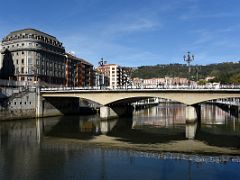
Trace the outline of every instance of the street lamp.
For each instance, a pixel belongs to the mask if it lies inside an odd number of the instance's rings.
[[[103,66],[104,62],[102,57],[101,60],[98,62],[99,66]]]
[[[104,59],[102,57],[101,59],[98,63],[101,69],[100,68],[99,77],[99,81],[100,89],[102,89],[102,87],[104,84],[104,75],[102,71],[102,68],[105,63],[106,65],[106,61],[102,60]]]
[[[188,62],[187,63],[188,69],[188,73],[189,79],[190,81],[191,69],[191,63],[194,59],[194,55],[190,55],[192,54],[189,52],[186,53],[188,54],[183,56],[184,61]]]
[[[101,66],[104,66],[102,65],[107,64],[107,61],[105,59],[104,61],[102,57],[101,60],[97,63]]]

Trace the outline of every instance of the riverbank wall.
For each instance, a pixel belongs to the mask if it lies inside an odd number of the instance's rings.
[[[92,114],[96,113],[95,108],[91,107],[91,104],[85,101],[78,98],[50,98],[48,99],[44,98],[40,98],[41,102],[39,104],[38,93],[36,92],[36,88],[6,88],[0,87],[0,121],[11,120],[23,119],[34,118],[36,117],[36,112],[40,109],[41,113],[37,116],[39,117],[58,116],[68,114]],[[41,107],[38,105],[41,104]]]

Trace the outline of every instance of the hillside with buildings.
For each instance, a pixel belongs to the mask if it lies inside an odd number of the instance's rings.
[[[213,82],[230,83],[240,83],[240,62],[225,62],[223,63],[204,65],[195,65],[191,66],[191,71],[190,75],[191,79],[197,81],[201,80],[205,80],[206,78],[213,77],[209,79]],[[142,66],[132,70],[132,77],[135,78],[137,77],[142,79],[157,78],[172,77],[187,78],[189,77],[188,70],[188,66],[184,64],[170,64],[166,65],[146,66]]]

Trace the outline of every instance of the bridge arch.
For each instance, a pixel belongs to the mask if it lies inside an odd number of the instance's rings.
[[[184,94],[176,96],[166,95],[142,95],[136,94],[138,95],[133,95],[127,96],[129,95],[121,96],[109,96],[111,97],[104,96],[104,100],[100,97],[91,97],[91,98],[84,96],[79,97],[81,98],[88,99],[92,101],[98,102],[99,104],[106,105],[118,102],[128,103],[129,102],[133,102],[144,99],[151,98],[158,98],[167,99],[188,105],[192,105],[201,103],[213,100],[231,98],[240,98],[240,94],[238,95],[214,95],[209,95],[205,96],[205,95],[200,97],[196,95],[193,96]]]
[[[87,91],[71,92],[46,92],[42,93],[43,97],[76,97],[90,100],[94,102],[96,102],[103,105],[107,105],[118,101],[126,102],[129,100],[145,98],[160,97],[158,98],[168,99],[182,103],[188,105],[192,105],[211,100],[229,98],[240,98],[240,91],[226,91],[220,90],[222,91],[212,90],[136,90],[126,91],[128,90],[122,91],[95,91],[85,90]]]
[[[177,102],[185,104],[183,103],[185,102],[181,102],[176,100],[172,98],[171,99],[169,98],[158,96],[154,96],[150,95],[146,96],[146,95],[143,96],[139,95],[123,96],[112,96],[110,97],[104,96],[103,100],[102,97],[90,97],[87,95],[89,97],[86,97],[86,95],[82,95],[77,97],[82,98],[84,98],[83,99],[92,101],[100,104],[105,106],[110,104],[121,103],[130,103],[150,98],[159,98],[168,99],[173,101],[177,101]]]

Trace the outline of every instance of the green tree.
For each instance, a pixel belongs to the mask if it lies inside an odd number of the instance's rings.
[[[240,84],[240,73],[236,74],[233,74],[230,78],[230,82],[236,84]]]
[[[4,56],[3,59],[2,67],[0,71],[0,79],[9,79],[9,78],[13,79],[14,77],[15,69],[15,65],[14,67],[12,56],[10,51],[9,50],[5,50],[3,53]]]
[[[198,83],[198,85],[205,85],[207,82],[204,80],[199,80]]]

